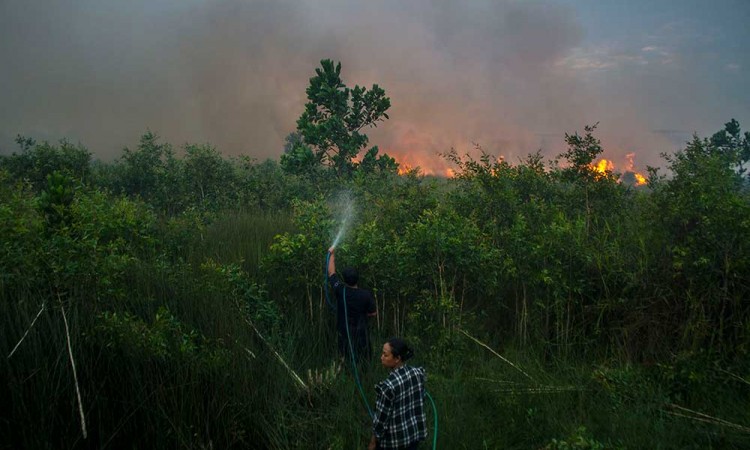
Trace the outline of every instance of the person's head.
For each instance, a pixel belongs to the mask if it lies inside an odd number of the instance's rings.
[[[347,267],[342,272],[343,281],[349,286],[356,286],[358,282],[359,276],[358,272],[355,268]]]
[[[407,343],[402,338],[394,337],[389,339],[384,343],[381,355],[381,361],[382,365],[390,369],[393,369],[398,367],[411,358],[414,354],[412,349],[408,347]]]

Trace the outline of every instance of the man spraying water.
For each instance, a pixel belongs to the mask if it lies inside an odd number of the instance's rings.
[[[342,271],[340,278],[336,271],[335,258],[335,248],[345,233],[353,211],[350,199],[347,204],[342,224],[328,252],[325,270],[327,281],[335,291],[339,355],[343,357],[350,354],[355,380],[369,415],[373,422],[373,433],[368,449],[387,448],[383,445],[395,444],[399,448],[416,449],[420,441],[426,438],[426,424],[421,402],[423,395],[429,399],[434,412],[433,449],[437,447],[437,410],[431,396],[424,389],[424,369],[408,370],[419,376],[404,378],[404,363],[413,353],[401,339],[391,340],[383,346],[381,361],[385,367],[399,369],[384,382],[387,389],[381,387],[382,383],[377,386],[378,397],[377,412],[371,410],[357,373],[357,361],[371,361],[372,354],[367,323],[369,317],[377,316],[377,309],[372,292],[358,287],[359,276],[355,268],[347,268]],[[409,398],[406,404],[402,394],[403,386],[407,386]],[[418,379],[419,391],[414,389],[415,383],[412,379]],[[393,399],[397,399],[394,415]],[[326,298],[328,302],[328,292],[326,288]]]
[[[357,360],[364,361],[370,361],[372,354],[367,323],[369,318],[377,315],[376,306],[372,292],[358,287],[359,275],[355,268],[346,268],[341,272],[341,277],[336,273],[335,258],[335,245],[328,250],[329,254],[327,270],[328,280],[335,293],[336,306],[339,355],[344,356],[350,353],[348,335],[351,340],[352,350]]]

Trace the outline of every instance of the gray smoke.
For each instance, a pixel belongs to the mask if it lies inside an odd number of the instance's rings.
[[[635,87],[622,85],[608,93],[569,63],[585,34],[573,10],[553,1],[488,0],[465,2],[419,0],[363,2],[337,0],[214,0],[131,0],[122,2],[95,0],[64,2],[6,0],[0,4],[0,151],[10,152],[15,134],[53,140],[64,137],[84,144],[101,159],[110,159],[125,146],[134,146],[147,127],[177,146],[185,142],[212,143],[226,155],[247,154],[261,159],[281,155],[285,135],[292,131],[305,102],[305,89],[321,58],[341,60],[344,80],[349,86],[379,84],[392,99],[391,119],[369,132],[372,143],[412,164],[421,164],[452,148],[467,152],[476,141],[488,152],[514,159],[541,148],[549,156],[562,152],[564,134],[601,120],[599,137],[619,157],[635,150],[640,165],[657,163],[657,154],[674,146],[663,135],[649,131],[659,126],[642,117],[640,106],[626,102]],[[443,162],[431,162],[438,171]]]

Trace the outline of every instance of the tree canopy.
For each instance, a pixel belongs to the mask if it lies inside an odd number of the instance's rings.
[[[386,155],[378,156],[379,151],[377,145],[367,149],[361,164],[357,164],[354,160],[368,146],[369,140],[362,130],[368,127],[376,127],[377,123],[389,118],[387,111],[390,107],[391,103],[384,90],[375,83],[370,89],[356,85],[352,88],[347,87],[341,79],[341,64],[326,59],[321,61],[321,67],[316,69],[316,75],[310,79],[310,83],[306,90],[308,101],[302,114],[297,121],[297,134],[287,138],[287,147],[281,159],[281,164],[287,172],[299,174],[311,174],[323,168],[330,168],[338,176],[351,176],[359,166],[364,171],[374,171],[378,170],[395,172],[397,165],[394,159]]]

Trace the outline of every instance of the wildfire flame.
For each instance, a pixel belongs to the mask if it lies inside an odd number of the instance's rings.
[[[631,153],[626,154],[626,159],[627,157],[629,163],[628,167],[628,171],[633,173],[636,181],[636,185],[640,186],[641,185],[645,185],[647,181],[645,177],[641,174],[635,171],[634,167],[634,163],[635,153],[631,152]]]
[[[647,181],[645,176],[635,170],[634,166],[635,166],[634,162],[635,154],[631,152],[625,155],[628,161],[627,167],[618,181],[622,182],[626,179],[632,177],[632,183],[637,186],[645,185]],[[591,164],[592,169],[599,174],[603,175],[609,172],[613,172],[615,168],[614,163],[610,160],[602,159],[597,162]]]
[[[594,165],[594,170],[599,173],[602,174],[606,174],[606,172],[612,172],[614,169],[614,165],[612,161],[605,159],[601,159],[599,162]]]
[[[453,178],[456,174],[455,168],[451,167],[448,162],[439,157],[416,152],[404,154],[398,151],[385,151],[399,163],[398,175],[405,175],[413,170],[418,168],[422,175],[443,177],[448,178]],[[626,154],[627,164],[623,164],[625,167],[619,181],[637,186],[641,186],[647,183],[646,177],[642,174],[636,171],[634,162],[635,156],[634,152]],[[589,166],[598,174],[604,175],[615,171],[615,163],[609,159],[600,159]]]
[[[447,178],[451,178],[455,176],[455,169],[448,167],[448,163],[438,157],[430,158],[426,156],[408,155],[398,155],[388,154],[393,157],[399,165],[398,172],[399,175],[405,175],[413,170],[418,168],[421,175],[434,176],[438,176]]]
[[[405,163],[399,163],[398,171],[398,175],[405,175],[411,171],[412,167],[409,165]]]

